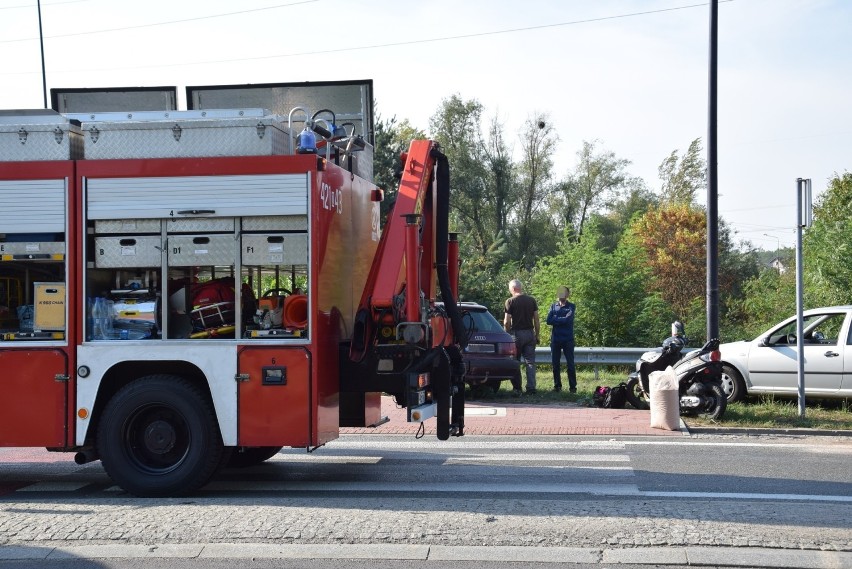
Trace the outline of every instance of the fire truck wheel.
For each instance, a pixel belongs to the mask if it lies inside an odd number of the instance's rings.
[[[243,468],[253,466],[261,463],[275,456],[283,447],[277,446],[272,446],[268,447],[244,447],[235,449],[231,455],[227,465],[228,468]]]
[[[107,404],[99,424],[97,435],[97,446],[105,471],[122,488],[133,494],[144,497],[174,496],[192,492],[208,482],[221,462],[223,447],[214,411],[211,405],[198,389],[181,377],[168,375],[151,375],[134,381],[118,391]]]

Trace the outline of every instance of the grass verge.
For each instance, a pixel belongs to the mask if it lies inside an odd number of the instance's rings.
[[[847,400],[814,400],[807,402],[804,419],[799,417],[798,404],[796,400],[788,399],[777,399],[770,396],[764,396],[729,405],[721,421],[715,421],[699,418],[684,418],[688,426],[716,426],[783,429],[804,428],[835,430],[852,430],[852,410]]]
[[[807,405],[805,419],[799,419],[797,400],[762,396],[729,405],[721,421],[691,417],[683,417],[688,426],[709,426],[780,429],[805,428],[836,430],[852,430],[852,400],[810,400]],[[475,388],[468,391],[468,399],[478,402],[541,404],[576,404],[592,406],[592,393],[598,385],[612,386],[627,380],[628,370],[602,369],[597,380],[593,371],[578,371],[578,393],[569,393],[567,378],[562,374],[562,392],[554,392],[552,372],[548,366],[540,366],[537,371],[537,394],[524,394],[518,398],[513,396],[510,381],[504,381],[496,393],[485,387]],[[525,374],[523,381],[526,388]]]

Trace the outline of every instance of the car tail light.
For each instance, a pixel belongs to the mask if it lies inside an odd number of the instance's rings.
[[[506,355],[514,357],[516,356],[516,348],[514,342],[508,342],[504,343],[497,343],[497,353],[502,355]]]
[[[719,350],[714,350],[710,355],[710,360],[716,362],[721,361],[721,354]]]

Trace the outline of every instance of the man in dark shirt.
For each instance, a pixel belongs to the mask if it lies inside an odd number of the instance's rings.
[[[523,358],[526,365],[526,392],[533,395],[536,391],[535,348],[539,341],[540,331],[540,323],[537,304],[534,298],[524,294],[522,284],[517,279],[509,282],[509,290],[512,295],[505,304],[504,328],[514,336],[518,356]]]
[[[553,327],[551,339],[552,365],[555,391],[561,391],[562,387],[561,378],[561,353],[565,355],[570,392],[575,393],[577,388],[574,355],[574,327],[575,305],[567,300],[570,293],[569,287],[561,286],[557,292],[558,300],[551,305],[546,321]]]

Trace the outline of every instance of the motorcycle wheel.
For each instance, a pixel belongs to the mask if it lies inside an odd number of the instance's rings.
[[[727,406],[728,399],[721,385],[715,384],[710,386],[714,403],[708,403],[706,407],[698,414],[701,416],[713,420],[718,420],[723,416]]]
[[[649,409],[649,403],[639,384],[638,378],[633,377],[627,383],[627,390],[626,397],[628,402],[637,409],[641,410],[645,410]]]

